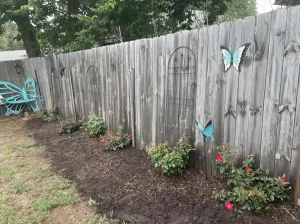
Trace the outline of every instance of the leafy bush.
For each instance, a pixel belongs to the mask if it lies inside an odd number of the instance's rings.
[[[88,121],[86,125],[87,127],[87,131],[90,137],[98,137],[103,134],[104,134],[106,130],[106,126],[102,117],[93,115],[88,117]]]
[[[53,123],[59,120],[58,112],[58,108],[56,105],[54,108],[48,111],[42,113],[41,118],[44,122],[51,123]]]
[[[189,141],[190,137],[186,135],[184,135],[184,136],[180,138],[178,142],[174,148],[173,149],[167,141],[163,144],[155,147],[149,152],[149,156],[150,156],[155,168],[158,168],[162,170],[163,175],[168,176],[177,176],[182,174],[186,169],[188,165],[189,155],[190,151],[196,150],[189,144]]]
[[[244,210],[254,211],[260,213],[264,210],[267,205],[273,203],[281,201],[288,200],[291,187],[289,185],[284,174],[278,178],[265,177],[260,170],[255,168],[255,154],[248,155],[243,162],[243,166],[239,168],[234,167],[234,156],[230,151],[230,145],[224,144],[218,148],[218,154],[216,158],[216,166],[220,171],[227,179],[227,189],[220,192],[214,192],[214,197],[225,203],[225,207],[230,210],[234,208],[239,211]]]
[[[58,129],[59,133],[62,134],[72,133],[76,131],[80,128],[82,124],[81,122],[73,121],[66,121],[62,126],[62,127]]]
[[[130,145],[131,145],[132,141],[131,142],[132,136],[130,135],[124,134],[124,130],[123,126],[119,125],[118,129],[116,134],[112,133],[108,133],[100,139],[100,142],[105,144],[105,149],[110,151],[114,151],[118,149],[121,149]]]

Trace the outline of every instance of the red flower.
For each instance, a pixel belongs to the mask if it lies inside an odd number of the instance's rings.
[[[115,136],[112,136],[111,139],[114,140],[115,140]]]
[[[105,141],[105,145],[109,145],[109,142],[107,141]]]
[[[129,137],[127,138],[132,139],[132,136],[130,135],[127,136]]]
[[[223,159],[222,155],[218,154],[216,157],[216,161],[220,162],[224,160]]]
[[[232,210],[234,206],[231,202],[227,202],[226,201],[225,206],[228,210]]]
[[[60,128],[58,129],[61,134],[63,131],[63,130],[64,129]]]
[[[77,127],[78,123],[79,122],[74,122],[74,126],[75,124]]]
[[[103,143],[106,141],[103,139],[101,139],[100,142]]]
[[[281,178],[281,182],[283,183],[287,182],[285,174],[283,174],[283,176]]]
[[[253,171],[252,168],[248,167],[247,166],[246,171],[251,172]]]
[[[225,143],[224,143],[222,146],[224,148],[226,148],[230,145]]]

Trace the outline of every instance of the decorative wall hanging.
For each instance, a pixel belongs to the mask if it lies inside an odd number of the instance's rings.
[[[36,92],[35,82],[33,78],[28,78],[25,82],[23,86],[23,87],[19,85],[6,82],[0,81],[0,94],[5,98],[6,106],[6,111],[5,115],[8,116],[15,114],[15,115],[20,114],[24,109],[26,104],[28,106],[29,110],[31,110],[35,112],[39,111],[38,102],[37,104],[36,97],[37,97]]]
[[[212,141],[214,141],[214,135],[213,137],[214,131],[214,127],[213,129],[212,121],[210,120],[205,127],[204,129],[201,124],[197,121],[195,121],[198,128],[202,133],[206,140],[207,137],[208,138],[212,138]]]
[[[235,51],[233,55],[229,52],[229,50],[222,46],[221,45],[222,53],[224,58],[225,72],[229,69],[232,64],[240,73],[241,66],[245,55],[248,48],[250,47],[251,43],[247,43],[243,45],[240,48]]]

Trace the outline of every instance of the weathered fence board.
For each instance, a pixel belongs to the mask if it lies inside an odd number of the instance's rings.
[[[216,61],[220,53],[219,40],[219,26],[215,25],[208,28],[208,41],[207,70],[205,94],[205,100],[203,105],[198,105],[204,107],[204,123],[202,123],[203,128],[211,119],[212,121],[214,114],[214,106],[216,82],[216,75],[220,72],[216,66]],[[204,147],[204,156],[206,161],[206,165],[207,175],[212,175],[213,172],[212,167],[214,162],[213,153],[213,143],[210,138],[205,141]],[[215,126],[216,130],[220,127],[216,127]]]
[[[239,78],[237,100],[236,125],[235,146],[238,148],[238,152],[237,156],[238,160],[238,164],[241,164],[247,154],[250,154],[250,150],[247,148],[248,134],[247,136],[248,130],[249,118],[250,114],[249,105],[252,77],[251,74],[253,74],[253,61],[255,46],[254,38],[255,26],[255,17],[247,17],[243,22],[242,39],[241,43],[251,43],[251,44],[245,55],[243,62],[243,66],[239,74]]]
[[[282,55],[283,65],[282,76],[279,100],[279,105],[278,112],[280,115],[277,128],[277,147],[275,159],[275,176],[285,173],[289,179],[289,173],[290,165],[292,154],[292,144],[294,126],[295,112],[295,105],[296,107],[300,63],[300,57],[299,53],[293,50],[290,52],[285,52],[285,56]],[[287,22],[288,20],[285,41],[285,46],[288,47],[291,43],[294,44],[300,39],[300,9],[299,7],[293,8],[288,11]]]
[[[250,115],[249,119],[248,130],[247,145],[246,149],[251,153],[256,155],[256,164],[258,167],[260,163],[261,147],[261,140],[262,126],[263,112],[265,92],[265,86],[267,71],[268,55],[270,34],[271,22],[272,13],[267,13],[263,14],[257,16],[257,23],[255,36],[255,40],[252,47],[255,49],[254,55],[253,68],[253,73],[248,75],[251,76],[251,83],[249,105],[249,111]]]
[[[198,51],[196,51],[198,55],[197,60],[197,89],[196,93],[195,112],[195,119],[203,125],[205,125],[206,119],[205,121],[204,111],[206,88],[206,87],[208,56],[208,27],[199,30],[199,42]],[[195,139],[196,155],[200,159],[194,159],[194,166],[202,170],[206,170],[205,159],[204,140],[202,133],[196,127],[195,134]]]
[[[283,59],[285,38],[286,28],[287,10],[285,8],[284,10],[274,11],[272,17],[272,24],[270,34],[269,52],[268,59],[267,77],[265,91],[264,111],[263,122],[262,136],[261,155],[261,161],[260,165],[263,171],[272,175],[274,174],[275,153],[276,145],[279,114],[278,112],[279,104],[280,86],[281,80]]]

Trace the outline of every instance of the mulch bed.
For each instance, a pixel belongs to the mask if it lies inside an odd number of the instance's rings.
[[[296,223],[300,220],[300,214],[299,209],[295,209],[291,204],[287,203],[270,207],[263,216],[247,213],[240,214],[232,211],[226,210],[223,205],[212,198],[212,190],[218,190],[224,187],[224,182],[215,178],[205,179],[204,175],[191,169],[181,177],[164,177],[152,167],[146,152],[132,148],[111,152],[106,151],[97,140],[86,137],[83,130],[73,134],[59,136],[56,126],[42,123],[40,119],[35,118],[27,122],[29,136],[34,137],[38,144],[47,146],[44,156],[51,159],[53,168],[77,184],[77,188],[85,199],[91,198],[99,202],[98,211],[102,214],[112,215],[128,223],[147,223],[151,224],[170,223],[174,224],[193,223],[209,224],[216,223],[252,223],[283,223],[287,224]],[[280,207],[288,208],[291,214]],[[292,214],[298,219],[293,220]]]

